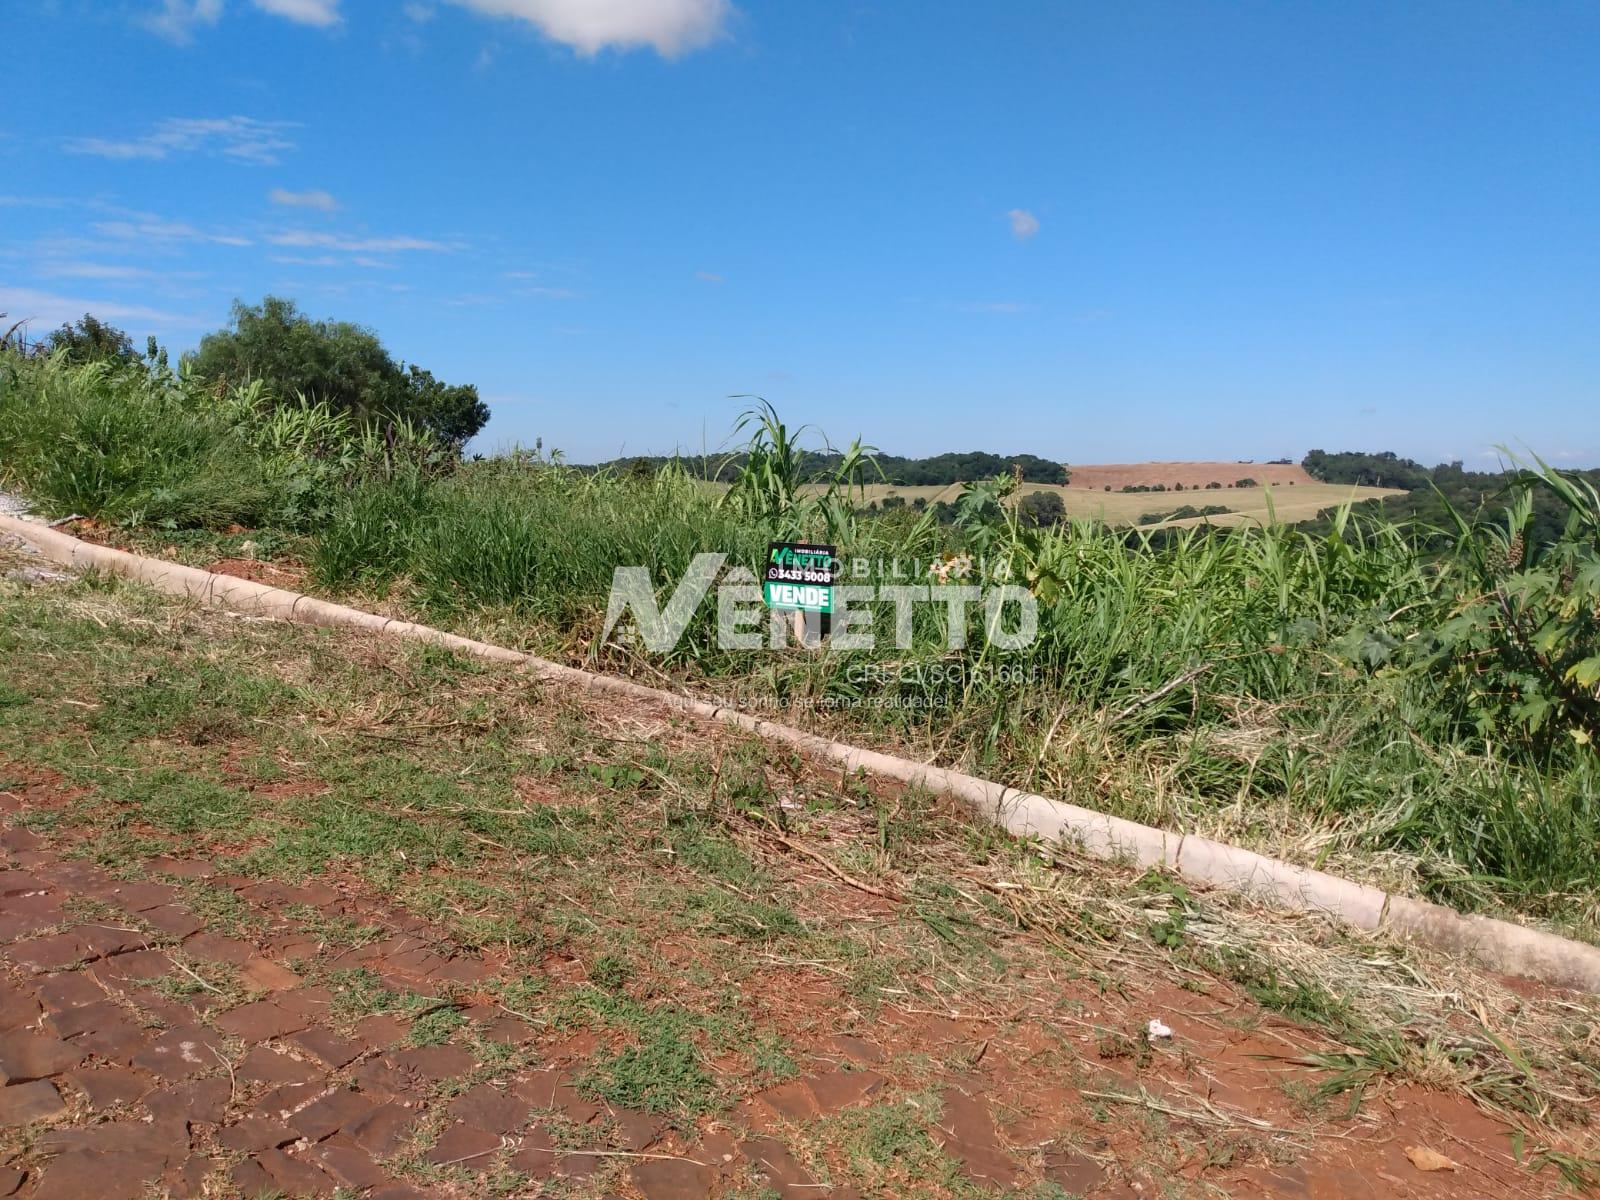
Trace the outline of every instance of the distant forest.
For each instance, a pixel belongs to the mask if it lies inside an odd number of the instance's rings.
[[[883,454],[876,457],[886,483],[898,486],[948,485],[953,483],[980,480],[1020,470],[1023,481],[1044,484],[1066,484],[1071,473],[1064,465],[1029,454],[1003,455],[979,451],[945,453],[927,458],[912,458]],[[671,456],[640,456],[613,460],[596,467],[624,471],[651,472],[675,459]],[[730,481],[743,466],[745,455],[738,453],[730,456],[706,455],[705,468],[711,478]],[[807,452],[804,457],[804,469],[807,474],[824,474],[838,466],[843,456],[836,452]],[[701,459],[678,456],[696,468],[701,466]],[[873,475],[868,482],[880,482]]]
[[[1365,507],[1378,508],[1391,519],[1414,519],[1453,533],[1449,506],[1470,520],[1480,509],[1504,500],[1517,471],[1467,471],[1459,460],[1429,468],[1391,452],[1327,452],[1312,449],[1301,464],[1313,478],[1330,483],[1404,489],[1409,495],[1367,502]],[[1560,533],[1569,510],[1545,488],[1533,491],[1533,509],[1528,538],[1537,543],[1554,542]],[[1600,469],[1572,472],[1600,487]]]

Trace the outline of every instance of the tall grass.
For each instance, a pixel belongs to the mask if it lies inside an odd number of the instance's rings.
[[[269,398],[258,383],[214,395],[186,384],[161,361],[69,364],[62,355],[30,356],[0,349],[0,477],[25,489],[47,509],[129,525],[187,528],[239,525],[300,528],[320,522],[340,493],[365,479],[440,470],[450,458],[429,434],[394,421],[381,428],[359,425],[350,415],[300,398]]]
[[[167,379],[139,367],[99,363],[73,368],[58,359],[25,359],[18,355],[0,354],[0,470],[54,509],[116,521],[160,525],[254,523],[267,514],[271,497],[260,460],[227,421],[185,401]]]

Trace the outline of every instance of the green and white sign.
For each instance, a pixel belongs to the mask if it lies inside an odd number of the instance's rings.
[[[831,614],[834,610],[834,547],[802,543],[775,543],[770,544],[763,585],[764,598],[769,608]]]

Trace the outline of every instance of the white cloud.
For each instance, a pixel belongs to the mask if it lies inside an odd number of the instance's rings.
[[[156,273],[147,269],[123,264],[108,264],[84,261],[68,261],[45,264],[39,268],[38,275],[51,278],[76,278],[112,281],[130,281],[154,278]]]
[[[1037,217],[1030,211],[1018,208],[1009,210],[1006,215],[1009,221],[1012,233],[1017,239],[1024,241],[1030,239],[1040,231],[1040,223]]]
[[[406,16],[413,22],[417,24],[424,24],[432,20],[436,14],[436,10],[429,5],[412,1],[403,5],[403,10]]]
[[[725,21],[733,9],[728,0],[452,0],[458,4],[485,15],[520,20],[534,25],[546,38],[571,46],[583,55],[592,56],[606,48],[629,49],[647,46],[670,58],[712,42],[723,35]]]
[[[121,241],[136,241],[199,242],[240,247],[252,245],[250,239],[233,233],[202,230],[185,222],[164,220],[156,218],[94,223],[92,228],[104,235]]]
[[[193,41],[194,31],[199,26],[214,26],[222,14],[222,0],[164,0],[158,10],[139,18],[139,23],[151,31],[179,45],[187,45]]]
[[[339,0],[253,0],[255,7],[265,12],[282,17],[294,22],[322,28],[332,27],[342,20],[339,10]]]
[[[695,276],[697,280],[707,283],[720,285],[726,282],[725,277],[719,274],[705,271],[697,271]]]
[[[267,196],[272,203],[285,206],[309,208],[327,212],[336,211],[339,206],[335,198],[325,190],[311,190],[297,192],[278,187],[271,190]]]
[[[162,0],[156,10],[136,19],[144,27],[178,45],[192,44],[197,28],[216,26],[221,17],[224,6],[223,0]],[[255,7],[264,12],[301,24],[322,28],[330,28],[341,23],[340,0],[252,0]]]
[[[296,248],[319,248],[350,253],[388,253],[404,251],[424,251],[447,252],[457,250],[459,246],[432,240],[402,235],[382,237],[356,237],[306,230],[289,230],[268,237],[267,241],[275,245]]]
[[[82,138],[71,139],[65,144],[69,152],[94,155],[117,160],[165,160],[177,155],[193,153],[209,153],[257,165],[276,164],[279,154],[296,148],[283,132],[293,127],[291,123],[231,116],[223,118],[169,118],[158,123],[153,131],[141,137],[128,139]]]
[[[25,319],[32,323],[34,333],[43,333],[44,329],[76,320],[87,312],[104,319],[142,322],[154,329],[201,327],[209,323],[206,319],[98,298],[72,297],[31,289],[0,286],[0,312],[7,313],[7,323]]]

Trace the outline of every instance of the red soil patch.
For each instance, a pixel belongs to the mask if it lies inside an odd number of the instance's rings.
[[[206,569],[212,572],[290,590],[301,590],[306,577],[306,569],[296,564],[279,564],[261,560],[238,558],[223,558],[211,563]]]
[[[1213,481],[1226,488],[1240,479],[1252,479],[1261,484],[1309,484],[1317,482],[1298,464],[1275,464],[1244,462],[1150,462],[1126,464],[1110,464],[1070,465],[1069,488],[1102,491],[1108,484],[1113,492],[1127,486],[1153,486],[1159,483],[1169,488],[1180,482],[1187,489],[1198,487],[1202,489]]]

